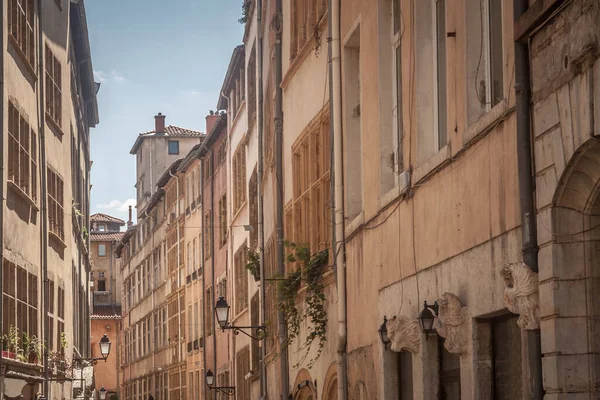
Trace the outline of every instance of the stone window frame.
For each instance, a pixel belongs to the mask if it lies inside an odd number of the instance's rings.
[[[21,58],[23,58],[30,70],[35,74],[36,45],[35,32],[35,22],[36,8],[34,0],[9,0],[7,5],[8,9],[7,15],[8,23],[8,32],[10,40],[13,44]]]
[[[180,145],[179,140],[168,140],[167,146],[168,148],[168,154],[171,155],[176,155],[180,154]]]
[[[211,223],[211,218],[212,214],[210,209],[204,214],[203,228],[204,242],[203,240],[204,248],[204,257],[205,261],[211,257],[212,247],[212,236],[210,235]]]
[[[258,194],[257,175],[257,171],[255,167],[249,180],[248,189],[248,210],[249,218],[248,222],[250,226],[249,237],[248,244],[250,249],[255,249],[258,245]]]
[[[391,28],[392,61],[393,67],[392,73],[393,87],[392,94],[393,92],[393,141],[394,150],[393,157],[394,169],[396,177],[403,169],[403,145],[404,129],[403,125],[402,80],[402,45],[401,43],[404,30],[401,4],[402,0],[392,0],[392,14],[390,26]]]
[[[107,252],[106,243],[98,243],[97,246],[97,253],[98,257],[105,257],[107,256]],[[103,247],[104,251],[101,250]]]
[[[219,221],[219,243],[221,248],[226,245],[227,241],[227,192],[224,192],[221,196],[218,203]]]
[[[329,114],[329,109],[327,105],[313,120],[292,146],[292,172],[293,182],[292,199],[293,229],[289,225],[288,238],[299,244],[307,244],[312,253],[330,246],[331,236],[330,224],[326,223],[330,218],[329,196],[330,190]]]
[[[59,173],[49,166],[47,166],[47,184],[48,188],[47,192],[48,210],[48,217],[49,233],[61,242],[64,243],[65,233],[64,212],[64,208],[63,204],[64,200],[64,182]]]
[[[290,6],[290,60],[294,60],[298,55],[302,53],[304,49],[311,41],[314,36],[314,32],[323,21],[327,13],[327,2],[324,0],[292,0]]]
[[[44,64],[45,72],[45,84],[46,94],[45,92],[46,118],[49,120],[60,129],[62,125],[62,66],[58,59],[47,44],[45,46],[45,60]]]
[[[232,159],[233,200],[232,204],[233,210],[233,215],[236,215],[245,203],[246,201],[246,161],[246,147],[242,142],[236,150]]]
[[[245,378],[250,370],[250,346],[246,345],[241,349],[237,353],[235,358],[236,366],[235,370],[236,372],[236,387],[237,395],[241,398],[246,399],[250,398],[250,381]]]
[[[39,302],[38,280],[37,275],[31,273],[25,268],[4,258],[3,266],[4,280],[2,287],[3,304],[2,317],[4,322],[2,335],[7,334],[10,326],[14,326],[18,328],[20,333],[27,332],[30,336],[34,335],[39,336],[39,329],[38,314]],[[7,311],[12,307],[12,313]],[[21,336],[18,341],[22,341]]]
[[[248,275],[246,267],[247,261],[247,241],[245,240],[235,253],[234,258],[235,295],[234,304],[234,318],[243,312],[248,308],[248,303],[249,295]]]
[[[204,302],[205,312],[205,319],[204,323],[206,330],[206,338],[210,337],[213,333],[214,324],[213,321],[213,315],[214,311],[212,306],[212,302],[213,298],[212,293],[213,288],[214,287],[210,286],[206,288],[205,293],[206,298],[209,301]]]
[[[37,200],[37,136],[34,130],[30,125],[26,116],[20,109],[15,100],[9,98],[8,117],[8,151],[7,180],[9,183],[9,187],[13,187],[20,194],[34,206]]]
[[[246,70],[247,76],[246,83],[247,81],[248,99],[248,126],[252,127],[256,119],[257,112],[256,83],[256,47],[255,42],[252,45],[252,49],[248,60],[248,64]]]

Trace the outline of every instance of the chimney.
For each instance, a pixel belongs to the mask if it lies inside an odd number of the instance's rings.
[[[220,116],[218,112],[216,112],[216,113],[212,110],[211,109],[209,115],[206,116],[206,134],[209,134]]]
[[[132,207],[133,206],[129,205],[129,219],[127,223],[127,224],[128,229],[129,227],[133,226],[132,217]]]
[[[158,134],[164,134],[165,132],[165,118],[166,116],[159,112],[154,118],[155,118],[155,132]]]

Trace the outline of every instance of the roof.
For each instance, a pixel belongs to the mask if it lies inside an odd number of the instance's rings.
[[[91,319],[121,319],[121,306],[115,305],[94,305],[92,310],[92,314],[90,316]]]
[[[125,234],[125,232],[101,232],[93,231],[90,235],[90,239],[92,242],[97,241],[121,241],[121,240]]]
[[[95,222],[102,222],[119,223],[120,225],[124,225],[125,223],[126,222],[120,219],[106,214],[101,213],[97,213],[90,216],[90,221]]]
[[[202,145],[197,151],[196,157],[200,158],[207,152],[208,146],[212,145],[213,142],[226,130],[227,124],[227,113],[222,112],[219,119],[215,123],[213,127],[204,140]]]
[[[197,159],[197,153],[200,147],[201,147],[201,143],[198,143],[200,144],[195,145],[183,159],[178,169],[178,171],[182,172],[186,172],[188,168],[192,163],[193,161]]]
[[[165,127],[165,132],[158,133],[154,130],[142,133],[139,134],[135,142],[130,151],[130,154],[135,154],[139,148],[143,140],[147,138],[154,138],[158,137],[162,138],[167,137],[177,138],[196,137],[201,137],[206,136],[201,132],[192,130],[171,125]]]
[[[238,74],[233,74],[240,69],[243,69],[245,64],[245,49],[244,45],[239,45],[234,48],[230,61],[228,68],[222,87],[217,105],[217,109],[227,109],[227,104],[228,102],[223,93],[229,94],[229,89],[235,82],[233,79],[238,77]]]
[[[84,0],[76,2],[70,2],[71,8],[70,19],[73,35],[73,39],[75,54],[79,64],[83,63],[79,68],[83,94],[87,115],[87,124],[94,128],[99,121],[98,105],[96,96],[99,86],[94,82],[93,69],[86,17]]]

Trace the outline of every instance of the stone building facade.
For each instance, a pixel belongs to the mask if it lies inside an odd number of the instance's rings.
[[[121,287],[120,260],[117,256],[116,249],[124,234],[120,228],[126,224],[123,220],[101,213],[90,215],[91,229],[90,234],[92,265],[90,273],[91,309],[90,315],[92,352],[93,357],[101,357],[97,343],[105,334],[110,335],[114,341],[115,350],[107,361],[94,366],[94,373],[95,389],[100,390],[103,386],[107,393],[107,399],[119,394],[120,378],[119,374],[121,362],[120,346],[121,306]]]
[[[88,278],[91,267],[89,238],[90,130],[99,122],[96,96],[99,86],[94,81],[84,2],[56,1],[51,2],[10,0],[1,2],[0,13],[2,17],[0,41],[0,121],[2,164],[0,223],[0,263],[2,334],[10,336],[4,343],[0,363],[0,399],[34,399],[37,393],[43,393],[47,399],[89,398],[92,394],[91,382],[76,389],[72,381],[59,378],[79,377],[81,369],[77,368],[71,373],[68,368],[74,359],[90,356],[89,291]],[[25,340],[35,343],[26,348]],[[42,350],[41,343],[45,344],[47,351]],[[65,364],[64,357],[71,361]]]

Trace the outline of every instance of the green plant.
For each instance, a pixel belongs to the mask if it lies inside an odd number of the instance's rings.
[[[13,353],[17,354],[21,352],[21,349],[19,345],[19,329],[15,326],[10,326],[8,333],[3,335],[3,341],[6,345],[6,350]]]
[[[84,241],[87,241],[88,237],[88,232],[86,227],[83,227],[82,232]]]
[[[260,254],[257,252],[247,247],[246,248],[247,254],[247,258],[246,269],[252,274],[256,281],[260,280]]]
[[[249,14],[251,2],[253,0],[244,0],[242,4],[242,17],[237,20],[241,24],[245,24],[247,21]]]
[[[29,336],[25,331],[22,338],[23,340],[23,351],[24,355],[30,363],[35,363],[42,358],[42,353],[45,348],[43,341],[35,335]]]
[[[67,336],[65,332],[61,332],[60,340],[61,346],[61,347],[63,350],[64,351],[68,346]]]
[[[309,360],[307,368],[312,367],[321,354],[327,338],[327,313],[325,309],[325,302],[324,285],[322,281],[323,274],[328,262],[329,253],[328,249],[312,254],[307,246],[285,241],[285,245],[291,250],[285,260],[289,263],[296,264],[296,269],[287,275],[287,277],[279,282],[278,289],[279,296],[278,307],[284,313],[288,330],[287,346],[299,337],[300,323],[304,320],[308,320],[306,340],[300,347],[305,352],[295,367],[303,363],[307,358],[313,343],[317,342],[317,350],[315,356]],[[302,280],[306,282],[306,295],[302,312],[297,308],[296,296],[301,286]]]

